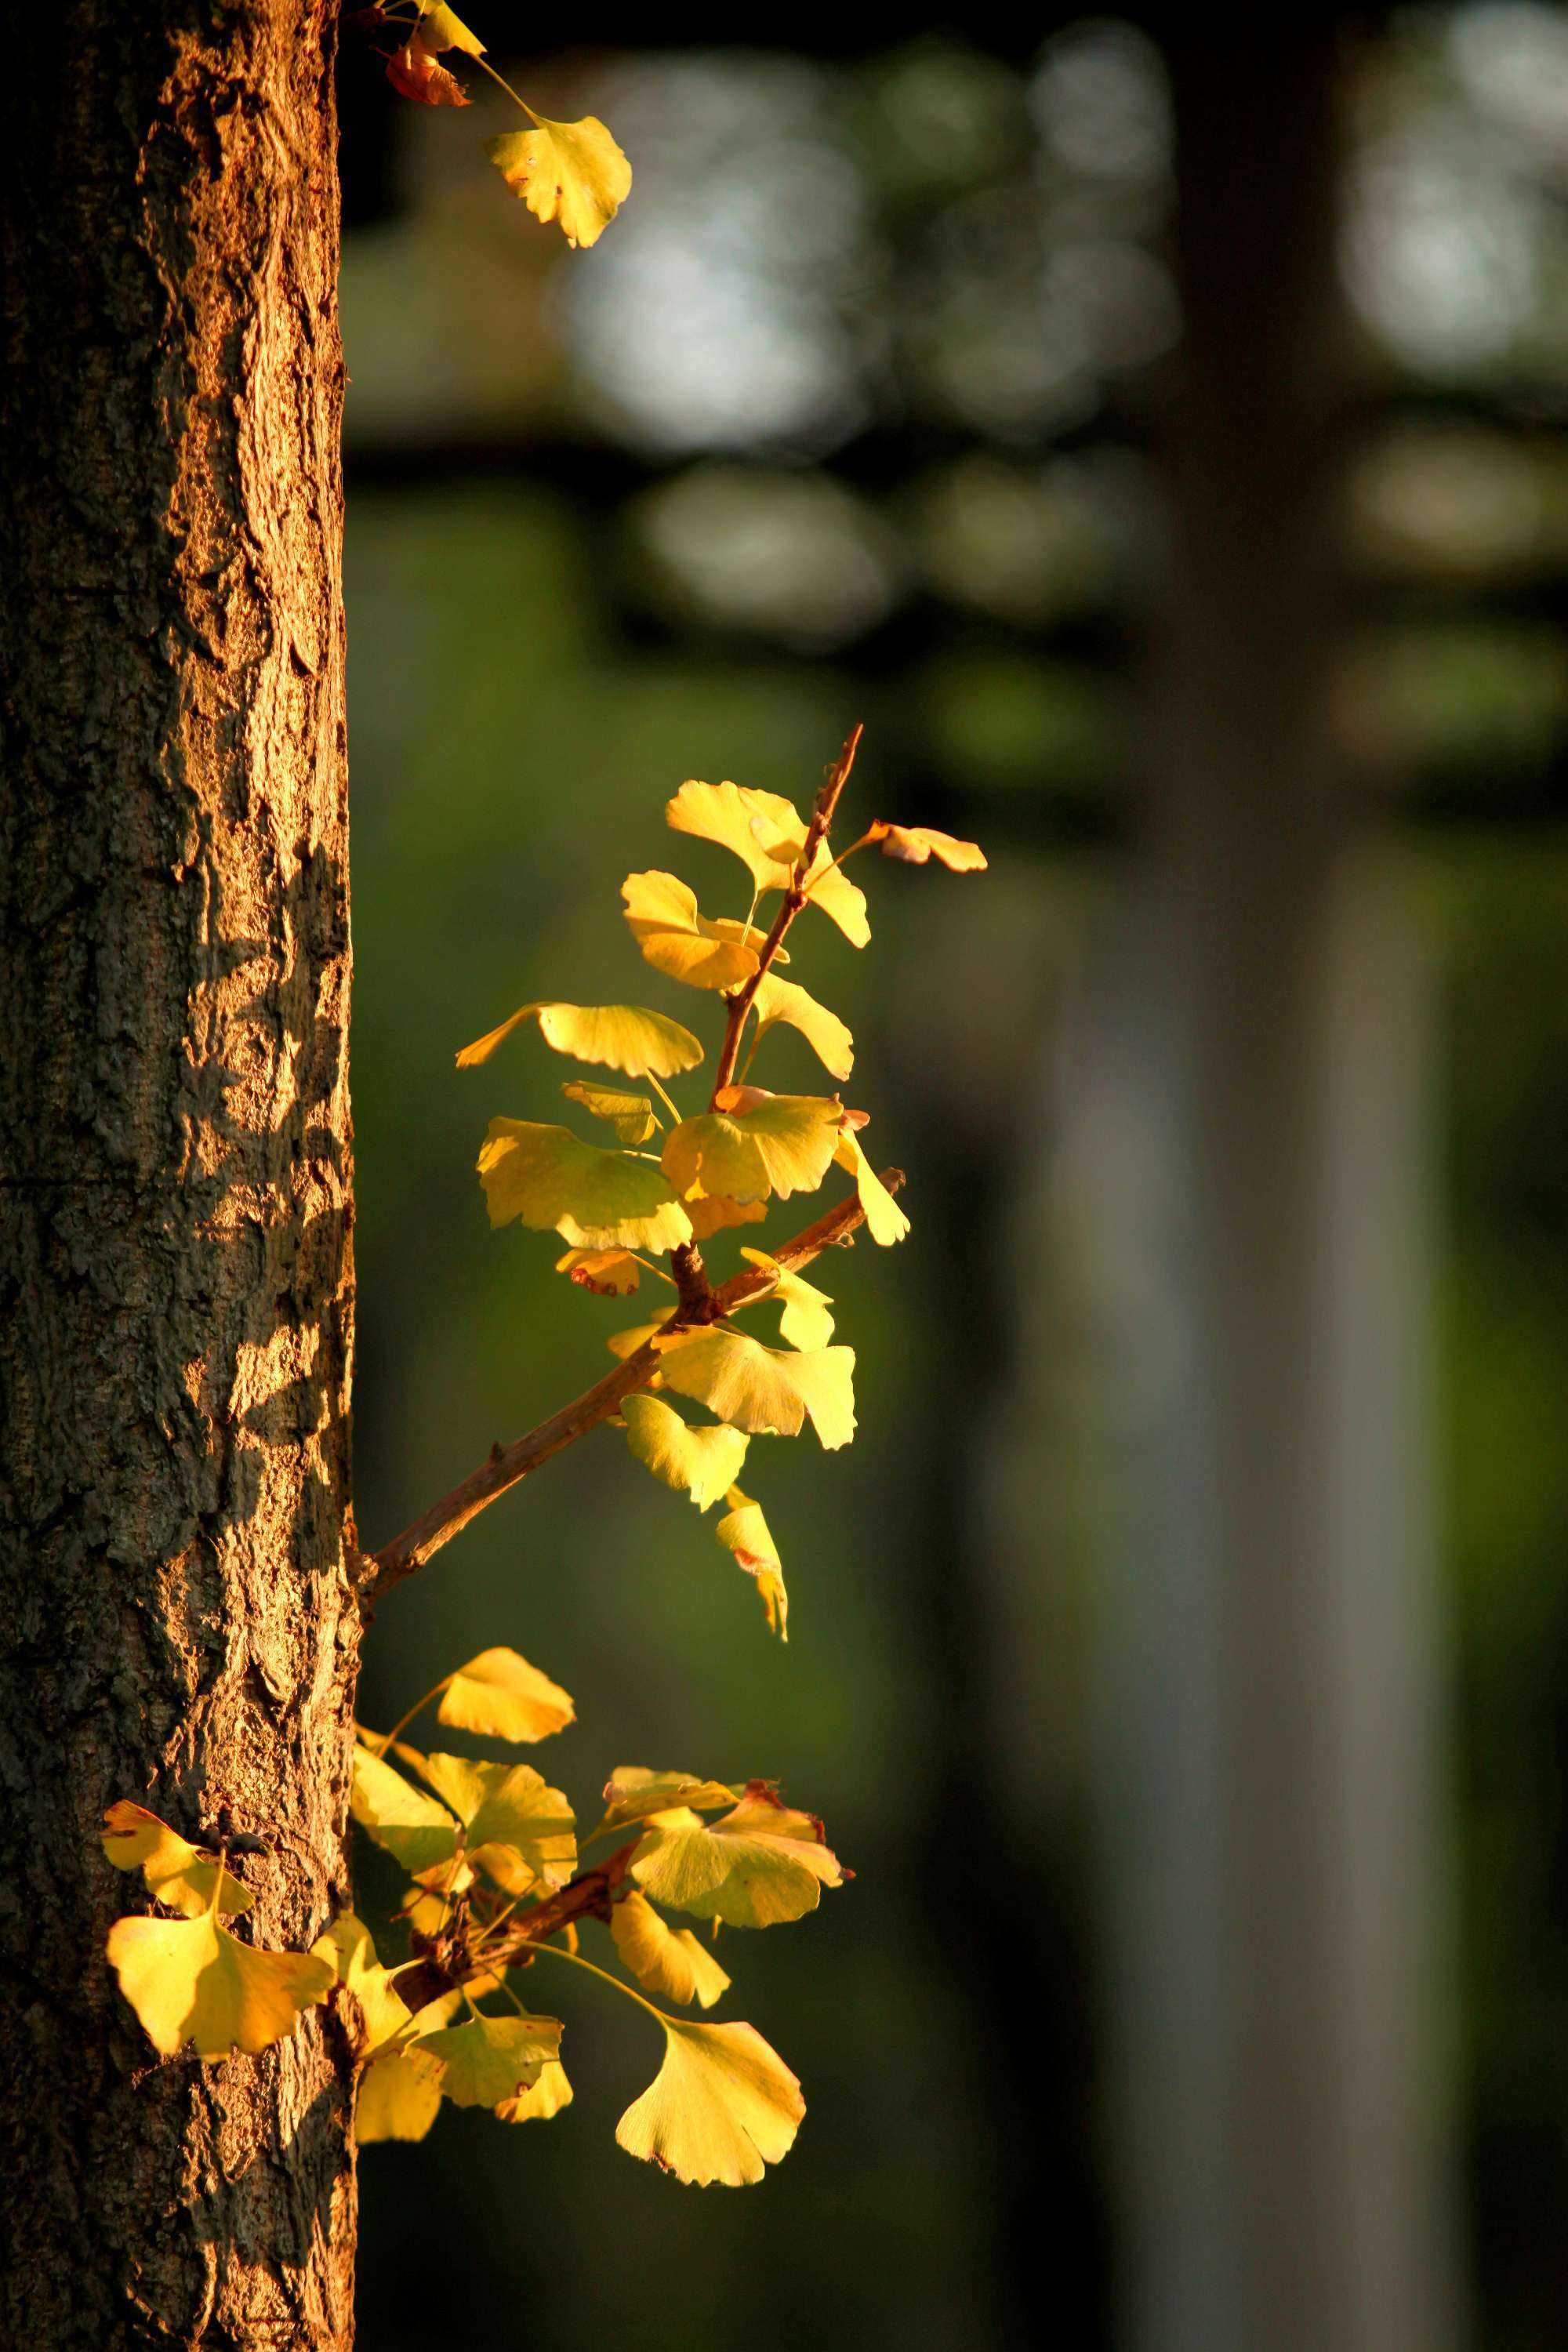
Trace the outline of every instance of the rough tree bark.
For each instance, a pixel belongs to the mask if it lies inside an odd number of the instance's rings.
[[[330,0],[54,0],[8,25],[0,197],[5,290],[0,432],[5,591],[0,618],[0,2161],[4,2168],[0,2341],[64,2352],[133,2346],[339,2347],[350,2342],[354,2188],[342,2056],[323,2011],[263,2058],[158,2064],[100,1961],[106,1928],[130,1893],[97,1848],[100,1813],[118,1795],[150,1802],[189,1834],[233,1822],[269,1848],[237,1865],[255,1890],[258,1941],[306,1943],[341,1901],[357,1616],[346,1571],[352,1206],[345,1062],[349,951],[340,552],[337,202]]]

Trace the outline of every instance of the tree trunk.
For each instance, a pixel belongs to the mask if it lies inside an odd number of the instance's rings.
[[[96,1834],[105,1803],[128,1796],[206,1839],[229,1821],[268,1848],[237,1864],[258,1898],[242,1935],[297,1948],[319,1933],[345,1895],[344,1834],[358,1617],[346,1570],[352,1204],[345,1060],[349,950],[340,551],[338,225],[330,0],[58,0],[19,11],[7,35],[0,213],[6,288],[0,403],[6,595],[0,608],[0,2105],[6,2221],[0,2341],[58,2352],[142,2346],[334,2347],[350,2342],[354,2190],[344,2056],[324,2011],[260,2059],[159,2063],[103,1966],[105,1931],[142,1894],[104,1863]]]

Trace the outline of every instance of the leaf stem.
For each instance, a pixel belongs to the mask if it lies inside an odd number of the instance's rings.
[[[484,56],[469,52],[473,61],[536,125],[541,120],[499,72],[489,65]]]
[[[682,1122],[682,1114],[657,1076],[650,1070],[646,1074],[649,1083],[664,1103],[678,1125]]]
[[[668,2018],[643,1995],[619,1978],[579,1955],[567,1952],[563,1948],[552,1945],[540,1945],[537,1948],[540,1954],[557,1958],[594,1974],[635,2001],[663,2024],[679,2022]]]
[[[821,868],[813,878],[813,888],[827,872],[843,866],[849,857],[871,844],[875,838],[873,830],[868,829],[826,866]]]
[[[445,1692],[452,1677],[449,1674],[416,1702],[385,1735],[369,1734],[366,1744],[377,1739],[381,1743],[374,1752],[384,1759],[398,1736],[426,1705]]]
[[[654,1275],[673,1288],[679,1288],[674,1278],[663,1266],[634,1251],[629,1251],[626,1254],[647,1271]]]

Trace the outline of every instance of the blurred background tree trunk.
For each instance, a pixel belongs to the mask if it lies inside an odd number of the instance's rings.
[[[345,1572],[352,1215],[346,1041],[349,944],[340,553],[338,208],[328,0],[175,0],[153,10],[78,0],[21,14],[8,36],[0,210],[6,290],[0,399],[7,592],[0,628],[5,787],[0,811],[0,2041],[8,2234],[0,2337],[59,2352],[138,2344],[328,2347],[350,2342],[355,2197],[343,2056],[321,2011],[261,2059],[158,2064],[100,1958],[108,1924],[139,1892],[107,1867],[96,1834],[105,1803],[127,1796],[210,1840],[229,1822],[267,1847],[237,1865],[255,1890],[258,1941],[307,1944],[341,1899],[357,1614]]]
[[[1164,447],[1175,569],[1153,662],[1153,822],[1105,1031],[1153,1183],[1119,1239],[1160,1265],[1163,1346],[1129,1328],[1123,1377],[1157,1400],[1140,1430],[1142,1513],[1124,1517],[1120,1617],[1104,1706],[1116,1897],[1120,2101],[1130,2227],[1129,2342],[1148,2351],[1436,2352],[1456,2338],[1458,2265],[1447,2145],[1435,2099],[1440,1905],[1439,1690],[1426,1414],[1428,964],[1396,861],[1363,821],[1331,720],[1346,474],[1345,329],[1335,271],[1341,50],[1330,26],[1173,42],[1177,272],[1186,331]]]

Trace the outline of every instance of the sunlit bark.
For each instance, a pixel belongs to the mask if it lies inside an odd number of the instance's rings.
[[[114,1796],[144,1801],[192,1835],[237,1825],[268,1849],[237,1864],[258,1894],[253,1933],[274,1946],[308,1941],[341,1899],[356,1613],[345,1569],[352,1206],[345,1055],[349,951],[340,551],[337,191],[328,0],[60,0],[8,24],[0,206],[5,296],[0,397],[5,595],[0,606],[0,2084],[6,2219],[0,2341],[78,2352],[135,2345],[335,2348],[350,2342],[354,2189],[342,2053],[324,2012],[261,2059],[157,2064],[100,1958],[125,1889],[97,1851],[97,1817]]]

